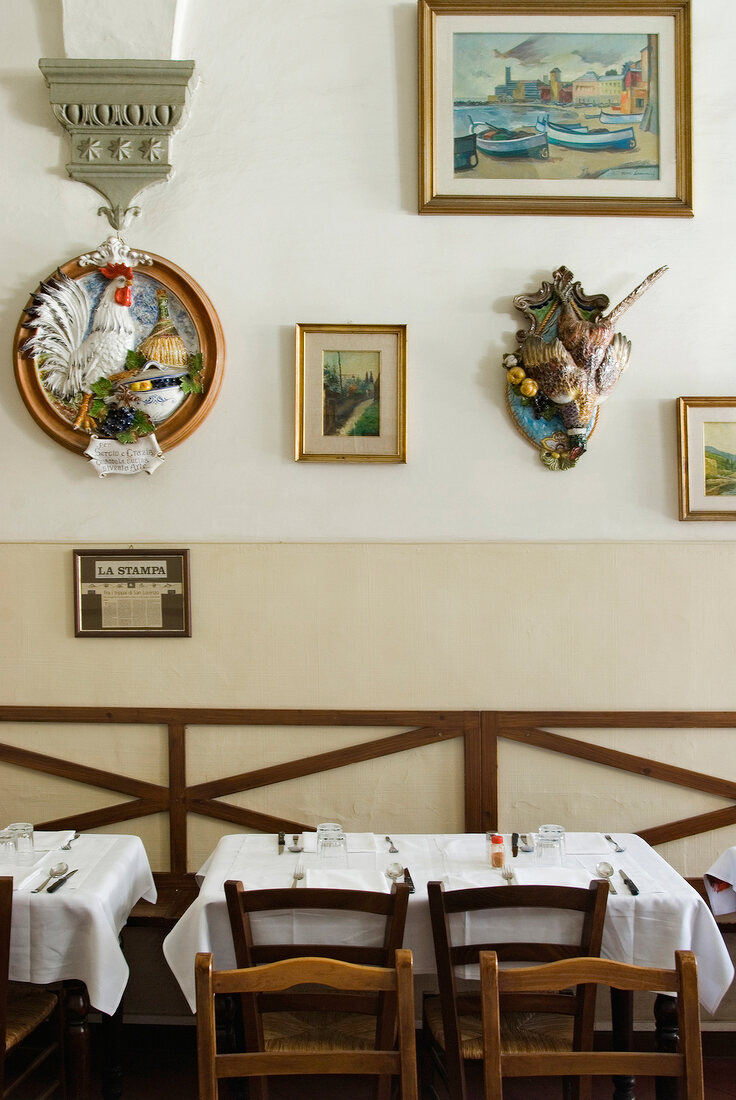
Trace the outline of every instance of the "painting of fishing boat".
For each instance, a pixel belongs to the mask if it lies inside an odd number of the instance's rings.
[[[454,139],[454,171],[457,173],[476,167],[478,163],[476,135],[472,131],[471,133],[457,136]]]
[[[419,213],[522,214],[560,213],[692,217],[691,80],[689,65],[691,0],[626,0],[577,0],[561,9],[548,0],[456,0],[419,0]]]
[[[612,108],[608,110],[601,109],[599,116],[591,116],[598,117],[601,125],[640,125],[644,118],[644,112],[636,113],[624,113],[616,109]]]
[[[483,126],[482,132],[476,133],[476,146],[478,151],[493,157],[505,157],[534,156],[546,159],[549,155],[547,134],[534,129],[527,129],[509,130],[504,128]]]
[[[564,148],[592,151],[619,149],[634,150],[637,145],[633,127],[626,127],[616,130],[609,130],[604,128],[590,129],[586,126],[578,125],[562,125],[552,123],[547,116],[542,115],[537,122],[537,130],[541,133],[546,133],[549,144],[560,146]]]

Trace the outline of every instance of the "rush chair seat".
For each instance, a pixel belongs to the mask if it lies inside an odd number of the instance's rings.
[[[547,886],[495,886],[446,891],[441,882],[428,882],[428,895],[435,950],[439,996],[426,996],[423,1005],[424,1077],[429,1094],[439,1096],[433,1083],[438,1077],[450,1100],[466,1100],[466,1062],[482,1062],[483,1050],[480,992],[477,987],[467,992],[459,989],[457,968],[478,965],[481,951],[493,949],[503,963],[536,963],[587,955],[599,957],[608,895],[608,883],[596,880],[587,889]],[[553,996],[521,995],[503,998],[502,1041],[504,1051],[537,1052],[592,1048],[595,1005],[595,986],[581,986]],[[497,942],[492,933],[494,921],[509,911],[523,909],[572,914],[567,942]],[[565,1081],[565,1093],[582,1100],[590,1097],[590,1080]],[[452,927],[462,916],[470,930],[453,938]],[[474,938],[473,923],[482,919],[483,940]]]
[[[575,1074],[602,1075],[673,1077],[680,1081],[680,1100],[704,1100],[704,1091],[696,960],[692,951],[678,950],[675,954],[675,971],[638,967],[603,959],[581,958],[514,970],[500,970],[495,952],[482,952],[480,958],[483,1032],[485,1100],[502,1100],[502,1077],[543,1077]],[[588,1051],[531,1053],[505,1051],[501,1036],[501,1002],[503,997],[529,993],[546,994],[582,983],[602,984],[615,989],[676,993],[679,1025],[679,1053],[598,1052]]]
[[[241,881],[227,880],[225,890],[237,966],[243,968],[308,955],[368,966],[393,967],[396,950],[402,946],[410,887],[394,883],[390,893],[319,888],[244,890]],[[245,1046],[249,1050],[306,1052],[387,1049],[395,1036],[395,1000],[389,993],[355,992],[348,994],[304,989],[240,997]],[[251,914],[321,910],[326,919],[335,919],[335,943],[259,943],[254,941]],[[373,944],[340,942],[340,918],[362,913],[374,929]],[[250,1083],[251,1100],[267,1100],[267,1081],[255,1079]],[[377,1086],[379,1100],[388,1096],[391,1082],[387,1075]]]
[[[213,971],[212,954],[198,953],[195,966],[200,1100],[217,1100],[219,1079],[244,1077],[263,1080],[268,1076],[329,1074],[350,1075],[375,1075],[377,1079],[397,1077],[400,1082],[402,1100],[417,1100],[417,1078],[414,1021],[413,969],[411,951],[399,948],[392,967],[363,966],[322,957],[291,958],[248,968],[225,971]],[[356,995],[390,996],[396,1004],[397,1039],[378,1049],[362,1050],[277,1050],[218,1053],[216,1047],[215,1018],[215,997],[219,994],[256,996],[285,991],[302,984],[326,986],[343,996]]]
[[[24,983],[8,982],[13,893],[13,880],[9,877],[0,878],[0,1038],[0,1098],[7,1100],[22,1093],[23,1100],[42,1100],[54,1096],[66,1096],[65,1086],[58,998],[44,988]],[[57,1020],[51,1020],[56,1012]]]

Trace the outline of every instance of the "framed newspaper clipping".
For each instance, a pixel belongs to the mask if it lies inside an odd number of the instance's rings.
[[[191,637],[190,587],[189,582],[189,551],[168,549],[140,550],[73,550],[74,573],[75,637]]]

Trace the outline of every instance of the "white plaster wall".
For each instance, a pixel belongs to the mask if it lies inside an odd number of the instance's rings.
[[[142,195],[143,214],[128,234],[131,244],[157,252],[189,270],[208,292],[222,317],[228,344],[228,368],[222,394],[208,421],[151,477],[96,479],[84,460],[56,445],[37,428],[20,401],[10,369],[11,336],[28,294],[57,264],[97,244],[107,233],[94,192],[67,179],[68,139],[53,118],[37,60],[63,53],[60,0],[0,0],[5,45],[0,97],[3,128],[0,317],[7,369],[0,376],[0,430],[8,473],[0,481],[0,538],[113,542],[220,540],[731,540],[732,525],[677,522],[675,400],[678,395],[735,393],[730,294],[732,275],[734,147],[729,141],[733,33],[729,0],[702,0],[694,5],[695,219],[420,217],[416,214],[416,5],[395,0],[226,0],[188,4],[178,55],[195,58],[198,81],[189,120],[174,142],[175,179]],[[615,301],[662,262],[672,269],[625,318],[624,330],[633,342],[633,365],[607,405],[588,455],[568,474],[549,474],[506,420],[501,354],[512,347],[517,322],[512,295],[533,289],[563,262],[590,292],[606,292]],[[382,468],[293,462],[293,329],[296,322],[405,322],[409,325],[408,465]]]

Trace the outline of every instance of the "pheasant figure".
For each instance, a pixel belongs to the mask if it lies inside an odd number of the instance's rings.
[[[108,281],[97,306],[93,307],[83,286],[60,271],[35,294],[29,311],[29,327],[35,327],[35,332],[23,346],[24,353],[37,356],[44,388],[67,402],[79,396],[79,409],[74,425],[75,430],[93,431],[95,424],[89,413],[92,385],[104,377],[109,378],[124,370],[128,351],[135,346],[136,324],[131,310],[133,270],[123,263],[110,263],[98,270]]]
[[[607,399],[629,362],[631,347],[630,340],[613,330],[619,318],[668,268],[664,265],[649,276],[604,317],[600,311],[609,304],[606,296],[586,297],[568,269],[563,267],[554,272],[554,287],[545,284],[538,299],[519,295],[515,300],[516,306],[533,320],[530,332],[519,334],[520,348],[516,356],[507,357],[507,365],[511,365],[510,381],[529,378],[526,390],[533,406],[540,415],[550,402],[555,406],[569,438],[571,458],[575,459],[586,450],[586,436],[598,405]]]

